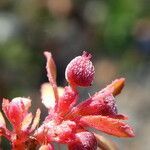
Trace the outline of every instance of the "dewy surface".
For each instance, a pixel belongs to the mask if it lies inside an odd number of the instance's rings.
[[[35,115],[28,111],[31,105],[31,100],[27,98],[18,97],[11,100],[3,99],[2,108],[3,112],[11,124],[12,126],[12,130],[7,129],[5,121],[1,112],[0,115],[0,135],[3,136],[10,141],[12,149],[15,150],[40,149],[41,150],[54,150],[55,148],[53,144],[54,142],[60,144],[66,144],[69,150],[96,150],[97,148],[106,149],[115,149],[114,145],[111,141],[107,140],[101,136],[88,130],[89,127],[94,128],[98,130],[114,136],[121,137],[135,137],[132,128],[127,124],[123,121],[129,119],[123,115],[118,113],[117,107],[115,102],[115,98],[121,91],[124,86],[125,80],[124,78],[117,79],[100,91],[98,91],[93,95],[81,103],[77,104],[77,102],[80,97],[77,88],[79,86],[85,87],[91,85],[93,81],[95,71],[93,65],[91,61],[92,55],[86,52],[83,52],[82,56],[78,56],[71,61],[68,65],[65,73],[68,84],[65,88],[57,87],[56,78],[56,68],[55,63],[50,52],[44,52],[47,62],[46,66],[49,83],[44,83],[41,87],[41,94],[42,102],[48,110],[48,113],[44,121],[39,125],[41,110],[38,108]]]

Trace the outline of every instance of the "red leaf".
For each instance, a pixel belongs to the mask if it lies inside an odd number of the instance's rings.
[[[85,123],[84,124],[97,129],[98,130],[102,131],[109,134],[120,137],[133,137],[134,135],[133,131],[131,127],[125,123],[121,122],[119,119],[115,119],[105,116],[97,115],[99,116],[85,116],[80,119],[81,123]]]
[[[53,82],[51,83],[56,82],[56,68],[55,63],[50,52],[45,51],[44,54],[47,60],[47,65],[46,65],[48,80],[49,78],[50,83]]]
[[[107,91],[104,93],[98,92],[88,99],[82,102],[74,108],[72,110],[68,115],[67,118],[72,119],[73,117],[73,119],[79,116],[96,115],[110,116],[115,117],[117,114],[117,110],[114,97],[113,96],[111,93],[111,91]]]
[[[55,63],[50,52],[45,51],[44,54],[47,60],[46,68],[47,72],[47,76],[51,85],[52,85],[56,101],[58,101],[59,96],[58,95],[57,87],[56,80],[56,68]]]
[[[78,98],[78,94],[76,90],[72,89],[72,87],[68,86],[67,85],[64,89],[64,92],[60,98],[58,102],[58,106],[57,110],[60,115],[62,116],[69,112],[70,110],[75,104]]]
[[[115,96],[119,94],[122,90],[124,86],[125,82],[125,78],[119,78],[121,79],[117,79],[115,80],[105,88],[100,91],[101,92],[112,91],[113,96]]]
[[[120,114],[116,114],[118,115],[110,116],[109,117],[111,118],[123,120],[128,120],[128,117],[124,115]]]
[[[116,79],[116,80],[112,82],[112,87],[114,88],[113,93],[114,96],[118,95],[120,93],[124,86],[125,80],[124,78],[119,78],[121,79]]]

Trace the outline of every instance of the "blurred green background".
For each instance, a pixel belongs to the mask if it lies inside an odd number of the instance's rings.
[[[45,59],[42,51],[47,50],[51,51],[56,62],[58,75],[57,77],[58,85],[62,86],[67,85],[64,76],[65,68],[69,61],[76,56],[81,54],[83,50],[91,52],[93,56],[93,60],[96,70],[95,80],[93,86],[89,89],[81,89],[82,99],[88,96],[88,93],[93,93],[112,81],[112,80],[121,76],[126,78],[126,86],[124,90],[117,100],[118,108],[121,112],[129,116],[129,123],[135,128],[136,136],[134,139],[125,139],[127,140],[112,138],[114,142],[117,141],[119,149],[126,150],[149,150],[150,128],[150,97],[149,93],[150,87],[150,6],[150,0],[76,0],[0,0],[0,100],[4,97],[10,99],[17,96],[30,96],[33,100],[34,105],[33,110],[37,107],[45,108],[40,105],[40,94],[39,90],[41,84],[47,81],[45,67]]]

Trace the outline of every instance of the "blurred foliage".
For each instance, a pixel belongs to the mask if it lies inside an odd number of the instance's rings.
[[[121,55],[123,50],[124,52],[126,47],[127,48],[129,43],[130,43],[131,38],[131,34],[133,26],[137,17],[138,11],[139,11],[138,6],[139,5],[138,0],[128,0],[124,1],[119,0],[115,1],[115,3],[112,1],[109,2],[110,11],[108,17],[106,24],[105,31],[104,35],[105,37],[104,41],[109,41],[109,44],[105,43],[108,47],[109,52],[113,54],[113,50],[111,52],[111,48],[116,50],[116,54],[113,55]]]
[[[142,107],[149,115],[149,109],[144,109],[146,108],[141,106],[141,102],[143,106],[147,101],[147,107],[149,106],[149,94],[146,98],[146,90],[142,90],[144,85],[147,90],[149,86],[146,80],[150,74],[150,10],[149,12],[150,5],[149,0],[68,0],[0,0],[0,99],[4,98],[12,98],[18,96],[32,97],[35,108],[40,97],[38,92],[42,83],[47,81],[45,66],[45,59],[42,51],[47,50],[51,51],[56,61],[58,74],[57,78],[59,86],[66,84],[64,77],[65,68],[69,61],[76,56],[81,54],[82,50],[87,50],[93,54],[96,71],[96,77],[95,82],[97,87],[93,87],[93,90],[98,89],[105,83],[119,76],[125,76],[128,80],[128,85],[130,86],[130,77],[132,82],[136,81],[136,84],[128,88],[125,98],[126,101],[122,101],[122,110],[126,108],[125,113],[130,106],[130,114],[141,115],[140,120],[137,120],[137,128],[140,127],[140,121],[145,116],[141,114]],[[129,142],[129,146],[138,149],[144,135],[140,135],[139,142]],[[82,97],[87,97],[87,92],[81,89]],[[146,130],[147,138],[149,135],[148,130]],[[140,134],[145,133],[140,129]],[[9,149],[7,144],[4,149]],[[147,123],[147,129],[150,124]],[[141,113],[137,113],[136,108],[139,112]],[[4,145],[5,141],[1,143]],[[133,98],[131,103],[131,97]],[[93,91],[88,92],[92,93]]]
[[[100,62],[101,69],[106,65],[109,70],[113,70],[109,73],[115,76],[116,72],[129,72],[134,70],[137,66],[137,64],[142,65],[145,60],[145,64],[149,60],[150,50],[150,29],[149,25],[150,23],[149,18],[150,14],[147,0],[99,0],[88,1],[78,0],[59,0],[61,1],[51,0],[0,0],[0,65],[1,69],[0,80],[0,97],[15,95],[24,93],[24,91],[39,87],[41,83],[47,80],[43,73],[45,73],[44,66],[45,63],[42,54],[44,50],[49,50],[53,53],[58,69],[58,84],[65,84],[64,77],[64,71],[67,64],[75,55],[79,55],[82,50],[87,50],[93,53],[97,57],[95,58],[101,57],[104,62]],[[107,58],[111,59],[111,62],[107,62]],[[109,76],[110,80],[114,76]]]

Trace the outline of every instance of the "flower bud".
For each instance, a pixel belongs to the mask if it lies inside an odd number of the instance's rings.
[[[75,138],[75,140],[71,143],[70,143],[68,147],[69,147],[69,150],[96,150],[97,148],[97,141],[93,133],[92,133],[85,131],[84,132],[76,133]]]
[[[84,51],[82,55],[83,56],[78,56],[71,61],[68,65],[65,72],[66,80],[73,86],[90,86],[93,80],[95,71],[94,72],[94,67],[91,61],[90,60],[92,56],[92,55]]]
[[[31,100],[27,98],[18,97],[11,100],[13,101],[9,102],[9,100],[5,99],[3,99],[3,105],[2,103],[3,110],[5,113],[9,121],[16,127],[18,127],[22,122],[27,113],[29,108],[31,105]]]

